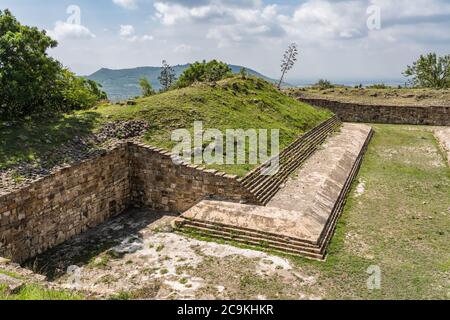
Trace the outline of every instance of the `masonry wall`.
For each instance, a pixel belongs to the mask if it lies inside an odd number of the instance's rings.
[[[283,184],[293,172],[299,168],[324,142],[329,136],[341,126],[341,121],[335,116],[334,116],[298,138],[290,145],[279,154],[279,166],[277,171],[270,175],[263,174],[271,164],[271,160],[265,163],[248,174],[242,181],[242,185],[253,194],[260,203],[264,205],[268,203],[272,198],[280,189]]]
[[[170,153],[141,144],[131,144],[130,153],[132,159],[131,172],[131,199],[134,205],[146,207],[156,210],[175,212],[184,212],[205,198],[259,204],[253,195],[243,188],[237,176],[233,176],[213,170],[208,170],[187,164],[174,164]]]
[[[98,157],[64,168],[21,189],[4,195],[0,195],[0,257],[7,257],[21,263],[89,229],[98,225],[131,206],[146,207],[158,211],[183,212],[204,199],[220,200],[261,205],[267,199],[267,195],[273,194],[291,172],[301,164],[326,138],[341,123],[334,117],[307,133],[282,152],[281,159],[282,167],[278,175],[267,177],[261,175],[262,193],[255,192],[243,182],[250,181],[257,171],[252,173],[245,179],[212,170],[190,165],[186,163],[175,164],[169,152],[138,143],[124,143]]]
[[[41,179],[29,186],[15,192],[0,197],[0,256],[11,258],[15,261],[21,262],[63,242],[78,234],[107,220],[112,216],[120,213],[128,207],[130,198],[129,156],[127,144],[123,144],[115,149],[99,157],[62,169],[54,174]]]
[[[450,106],[431,106],[427,107],[413,106],[394,106],[366,105],[340,102],[323,99],[319,99],[297,98],[301,101],[312,105],[329,109],[337,115],[343,122],[360,122],[379,123],[402,124],[425,125],[450,126]]]

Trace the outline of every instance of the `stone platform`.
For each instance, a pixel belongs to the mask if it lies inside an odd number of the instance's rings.
[[[186,212],[173,222],[179,229],[226,240],[230,240],[296,255],[322,260],[326,257],[326,249],[333,234],[347,195],[353,181],[357,174],[363,157],[373,133],[372,128],[366,125],[348,123],[343,125],[341,131],[330,138],[321,149],[315,152],[312,157],[307,160],[303,166],[292,174],[278,193],[270,200],[266,206],[246,205],[228,202],[210,201],[203,201]]]

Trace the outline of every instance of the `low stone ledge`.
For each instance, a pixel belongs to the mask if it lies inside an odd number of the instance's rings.
[[[450,106],[403,106],[381,105],[374,105],[350,103],[333,100],[315,98],[295,97],[300,101],[319,107],[326,108],[335,113],[342,121],[347,122],[381,123],[394,124],[429,125],[438,126],[450,126]]]

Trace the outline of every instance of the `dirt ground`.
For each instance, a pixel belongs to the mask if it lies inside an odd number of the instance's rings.
[[[51,281],[60,288],[81,291],[89,298],[135,299],[300,299],[321,299],[320,292],[310,293],[316,282],[314,274],[306,274],[299,268],[293,267],[288,260],[261,252],[193,239],[172,232],[170,225],[173,216],[142,210],[133,210],[54,249],[27,263],[28,267],[48,276]]]

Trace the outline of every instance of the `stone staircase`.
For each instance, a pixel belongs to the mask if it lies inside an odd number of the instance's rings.
[[[241,182],[244,187],[251,192],[262,205],[266,205],[277,192],[289,176],[296,170],[320,147],[330,134],[334,132],[342,124],[337,117],[333,117],[323,123],[299,138],[279,154],[279,170],[274,175],[271,171],[271,160],[268,161],[248,174]]]
[[[174,227],[180,231],[216,239],[239,243],[268,250],[320,260],[326,259],[327,248],[336,228],[337,222],[343,210],[347,195],[358,172],[373,133],[369,126],[346,124],[338,137],[333,137],[325,149],[317,151],[313,158],[298,170],[299,178],[294,178],[294,185],[312,186],[310,192],[298,198],[290,195],[292,209],[288,209],[284,196],[276,195],[275,201],[270,201],[267,206],[248,205],[229,202],[211,201],[204,200],[186,212],[174,221]],[[321,179],[314,179],[322,168],[326,168]],[[293,182],[291,177],[285,184]],[[296,181],[305,180],[303,185]],[[292,173],[296,169],[285,171]],[[282,189],[280,195],[287,191]],[[280,190],[278,185],[273,189]],[[293,192],[300,193],[296,188]],[[282,204],[277,207],[277,202]]]

